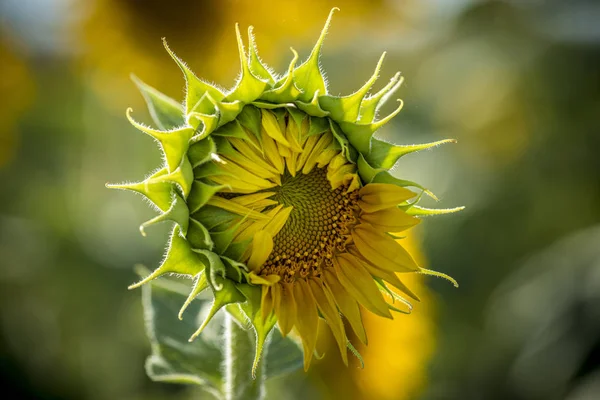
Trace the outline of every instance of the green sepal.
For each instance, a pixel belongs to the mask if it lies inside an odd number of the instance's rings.
[[[330,129],[330,122],[329,124],[330,119],[326,118],[318,117],[312,117],[311,115],[310,119],[309,130],[307,136],[311,136],[313,135],[320,134]]]
[[[217,312],[226,305],[245,301],[244,296],[236,289],[236,285],[229,279],[223,279],[222,289],[217,290],[212,286],[214,296],[214,300],[208,313],[205,320],[194,334],[189,338],[190,342],[199,336]],[[210,287],[210,280],[209,285]]]
[[[247,317],[253,329],[256,336],[256,349],[252,369],[252,377],[256,379],[256,373],[260,364],[262,357],[265,343],[269,334],[273,329],[277,320],[275,314],[271,313],[267,318],[263,319],[261,311],[261,286],[245,284],[240,284],[237,289],[246,297],[246,302],[240,304],[240,308]]]
[[[226,224],[230,224],[237,219],[239,219],[239,215],[235,214],[231,212],[215,206],[209,205],[203,207],[198,211],[191,216],[200,222],[210,231]]]
[[[184,157],[179,167],[170,173],[149,178],[146,182],[150,183],[165,182],[169,182],[175,184],[179,186],[182,192],[184,199],[188,199],[187,198],[191,190],[191,187],[194,180],[194,172],[190,163],[187,157]]]
[[[190,218],[189,222],[188,231],[186,237],[192,249],[201,249],[212,250],[214,246],[214,243],[207,228],[201,223],[194,218]]]
[[[225,187],[222,185],[214,185],[205,183],[199,180],[194,180],[192,184],[190,194],[187,200],[190,214],[197,212],[201,208],[220,190]]]
[[[168,166],[168,171],[173,172],[181,163],[188,149],[190,139],[191,139],[195,132],[193,128],[189,127],[183,127],[168,131],[163,131],[144,126],[144,125],[134,120],[131,116],[132,109],[128,107],[126,115],[130,123],[139,130],[147,134],[155,139],[159,142]]]
[[[189,210],[184,200],[177,194],[175,194],[171,207],[165,212],[141,224],[139,228],[140,232],[143,236],[146,236],[145,229],[147,227],[165,221],[172,221],[178,224],[183,235],[187,235],[189,222]]]
[[[208,281],[206,275],[206,271],[204,270],[195,276],[193,282],[192,289],[181,308],[178,314],[179,321],[183,319],[183,314],[188,307],[195,298],[208,287]]]
[[[323,42],[331,22],[334,11],[339,10],[338,8],[333,8],[330,12],[324,27],[308,59],[293,71],[293,78],[296,85],[302,92],[298,98],[303,102],[311,102],[319,92],[323,94],[327,94],[326,83],[320,68],[320,54]]]
[[[192,108],[187,114],[187,120],[194,128],[198,128],[199,124],[197,123],[190,123],[190,117],[193,113],[210,115],[214,115],[218,114],[216,105],[217,101],[208,93],[204,93]]]
[[[211,236],[215,244],[216,251],[220,254],[225,254],[230,246],[240,226],[247,218],[240,218],[232,224],[223,230],[217,231],[211,231]]]
[[[261,126],[261,113],[259,109],[251,105],[246,105],[242,110],[238,116],[237,119],[243,127],[247,129],[255,135],[260,138]]]
[[[347,346],[348,348],[352,353],[359,361],[361,366],[361,369],[364,369],[364,361],[361,355],[358,351],[352,344],[350,341],[347,341]]]
[[[452,139],[447,139],[425,144],[413,145],[396,145],[380,140],[374,138],[371,143],[371,151],[364,157],[370,164],[380,168],[388,169],[392,168],[400,157],[415,152],[428,149],[447,143],[456,143],[456,140]]]
[[[371,150],[371,140],[375,132],[387,123],[400,112],[403,106],[403,102],[399,99],[400,105],[393,112],[384,118],[376,122],[368,124],[352,123],[344,121],[340,121],[338,122],[341,128],[344,132],[350,143],[355,148],[360,152],[364,154],[369,154]]]
[[[202,164],[197,167],[193,169],[193,175],[196,180],[200,179],[207,178],[214,176],[232,176],[232,174],[228,172],[223,171],[215,162],[209,162]]]
[[[163,45],[167,51],[183,72],[186,82],[186,94],[185,109],[186,115],[189,114],[203,96],[207,93],[211,95],[216,101],[221,101],[225,96],[220,90],[198,78],[187,66],[182,60],[178,58],[175,54],[169,47],[165,39],[163,39]]]
[[[181,235],[181,231],[178,225],[175,225],[170,238],[166,257],[160,266],[148,276],[140,281],[127,287],[130,289],[136,288],[156,278],[165,274],[177,274],[189,276],[195,276],[205,269],[205,265],[192,249],[186,239]]]
[[[337,121],[344,121],[354,123],[358,121],[360,107],[363,100],[377,79],[386,53],[384,52],[381,57],[372,76],[361,88],[351,95],[341,97],[326,95],[319,97],[319,103],[321,108],[330,112],[332,118]]]
[[[208,284],[212,291],[214,296],[214,300],[208,313],[204,321],[195,333],[190,337],[190,341],[194,340],[204,329],[217,312],[223,307],[229,304],[243,302],[246,298],[236,288],[235,283],[226,277],[226,268],[220,257],[215,253],[205,250],[193,250],[205,259],[207,272],[207,278]]]
[[[376,283],[382,293],[387,294],[391,298],[393,303],[397,300],[401,301],[404,304],[408,307],[408,311],[403,310],[396,307],[388,303],[387,304],[390,309],[391,310],[405,314],[410,314],[413,308],[412,304],[402,297],[391,290],[381,278],[376,276],[372,276]]]
[[[167,174],[167,168],[162,168],[151,175],[144,181],[134,183],[112,184],[106,184],[107,188],[133,191],[146,197],[150,201],[159,209],[165,213],[171,206],[173,194],[173,185],[169,182],[156,181],[153,179]]]
[[[249,67],[252,74],[258,77],[263,80],[269,82],[272,86],[274,83],[274,79],[272,74],[268,68],[262,63],[259,57],[255,40],[253,33],[253,27],[249,25],[248,30],[249,54]]]
[[[189,148],[187,154],[189,160],[192,167],[192,169],[211,160],[212,155],[217,152],[216,146],[213,139],[210,136],[193,144]]]
[[[300,133],[301,131],[302,125],[305,118],[309,118],[309,116],[305,113],[299,110],[295,107],[289,106],[290,107],[286,107],[286,109],[292,118],[295,123],[297,124],[298,130]]]
[[[329,120],[329,125],[336,142],[339,144],[342,153],[348,161],[355,163],[357,161],[358,153],[350,144],[346,136],[339,127],[333,120]]]
[[[319,103],[319,91],[317,90],[314,95],[312,99],[307,102],[305,102],[298,100],[293,103],[300,109],[309,115],[317,117],[324,117],[329,116],[329,112],[322,109]]]
[[[241,75],[237,84],[226,97],[226,101],[233,101],[238,100],[244,103],[250,103],[259,98],[268,86],[268,82],[262,80],[251,72],[249,65],[247,56],[244,47],[238,24],[236,24],[236,35],[241,65]]]
[[[403,77],[400,76],[400,72],[398,72],[385,87],[375,94],[364,99],[363,100],[360,106],[358,121],[364,124],[372,123],[375,119],[378,110],[397,89],[399,88],[403,81]]]
[[[440,215],[449,214],[461,211],[465,208],[464,206],[460,207],[451,208],[443,209],[434,209],[426,208],[411,204],[405,208],[405,212],[410,215],[419,217]]]
[[[205,138],[218,127],[219,119],[219,114],[205,114],[193,112],[188,115],[188,124],[192,125],[197,129],[202,125],[200,132],[193,136],[191,140],[194,144],[195,143]]]
[[[244,277],[248,273],[248,269],[245,264],[225,256],[221,256],[222,261],[226,267],[226,274],[230,279],[234,279],[236,282],[241,283]]]
[[[242,139],[247,139],[248,135],[245,131],[242,126],[237,119],[230,122],[220,127],[212,133],[212,136],[229,137],[237,138]]]
[[[240,260],[248,249],[252,242],[252,238],[242,242],[232,242],[227,248],[225,255],[230,258],[236,260]]]
[[[217,126],[220,127],[232,121],[234,121],[245,105],[246,104],[239,100],[237,100],[230,102],[220,102],[215,105],[218,110],[219,114],[219,120]]]
[[[150,114],[156,126],[163,130],[170,130],[185,124],[185,120],[183,114],[183,108],[181,104],[154,88],[146,84],[136,76],[132,74],[131,78],[140,91],[146,103]]]
[[[212,394],[211,398],[221,398],[222,376],[221,365],[223,360],[222,343],[220,329],[216,329],[193,343],[188,342],[189,335],[196,329],[195,319],[201,315],[203,309],[209,302],[205,299],[200,299],[187,310],[193,318],[187,318],[182,322],[177,319],[177,311],[182,301],[186,298],[187,292],[184,284],[166,279],[160,279],[142,287],[142,301],[146,331],[150,340],[152,354],[146,359],[145,368],[148,375],[153,381],[171,383],[200,385],[201,389]]]
[[[289,103],[271,103],[263,101],[255,101],[250,104],[258,108],[264,109],[275,110],[287,107],[289,106]]]
[[[264,100],[273,103],[289,103],[294,101],[297,99],[301,92],[296,86],[294,82],[294,69],[298,58],[298,54],[292,47],[293,58],[288,69],[288,73],[275,84],[273,89],[266,91],[261,95],[260,100]]]

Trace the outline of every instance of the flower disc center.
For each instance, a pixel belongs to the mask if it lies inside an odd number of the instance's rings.
[[[260,273],[264,275],[275,274],[281,276],[283,281],[291,282],[300,277],[319,276],[324,267],[331,264],[331,259],[335,251],[344,251],[349,233],[349,228],[357,223],[358,205],[358,190],[347,194],[347,184],[332,190],[331,185],[327,178],[326,168],[316,168],[308,174],[300,174],[295,177],[288,175],[283,176],[281,186],[271,189],[277,193],[272,197],[282,205],[294,207],[282,229],[274,238],[273,250]]]

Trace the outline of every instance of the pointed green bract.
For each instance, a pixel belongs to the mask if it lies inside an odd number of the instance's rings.
[[[313,49],[308,59],[293,71],[295,85],[302,91],[299,97],[302,102],[310,102],[319,92],[323,95],[327,94],[326,83],[320,68],[320,56],[321,50],[326,34],[331,22],[334,12],[340,10],[337,8],[333,8],[330,13],[323,29],[316,44]]]
[[[182,275],[195,276],[205,269],[205,265],[192,249],[186,239],[181,236],[181,231],[179,226],[175,226],[171,235],[169,246],[165,259],[159,267],[148,276],[142,280],[134,284],[129,286],[129,289],[134,289],[154,279],[166,274],[178,274]]]
[[[385,51],[382,55],[372,76],[357,92],[347,96],[339,97],[327,95],[320,98],[319,103],[322,108],[328,111],[334,120],[343,121],[351,123],[357,122],[361,105],[365,97],[377,79],[386,54]]]
[[[183,110],[182,105],[176,101],[143,82],[132,73],[131,78],[137,86],[144,98],[151,116],[155,124],[162,130],[171,130],[177,127],[184,125],[185,119],[182,114]]]

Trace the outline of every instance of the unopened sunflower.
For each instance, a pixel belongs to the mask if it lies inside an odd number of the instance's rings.
[[[208,288],[215,294],[211,311],[192,339],[200,333],[219,309],[237,302],[257,333],[256,365],[268,333],[276,324],[284,336],[293,331],[302,340],[305,369],[309,366],[315,350],[319,321],[327,322],[339,346],[343,360],[347,363],[347,348],[354,350],[347,337],[344,319],[361,342],[368,343],[361,319],[361,307],[384,318],[392,318],[391,311],[411,310],[409,300],[419,298],[401,282],[401,274],[422,273],[448,277],[443,274],[420,268],[395,235],[420,223],[420,216],[458,211],[454,209],[430,210],[415,205],[423,193],[434,196],[415,182],[398,179],[388,172],[402,155],[446,143],[450,140],[421,145],[398,146],[376,139],[373,135],[402,109],[402,102],[392,114],[376,119],[379,108],[403,82],[398,73],[380,91],[370,94],[386,53],[381,58],[371,78],[353,94],[341,97],[329,95],[319,62],[320,52],[332,13],[308,59],[299,65],[296,51],[285,75],[278,76],[259,59],[250,27],[248,53],[245,49],[240,33],[236,26],[242,73],[234,88],[226,92],[200,79],[164,43],[167,50],[184,73],[188,88],[182,105],[136,79],[157,128],[141,125],[126,112],[132,124],[158,141],[164,153],[164,166],[139,183],[108,186],[143,193],[162,213],[139,228],[165,220],[175,221],[166,257],[161,266],[132,288],[168,273],[193,277],[194,285],[181,313],[200,292]]]

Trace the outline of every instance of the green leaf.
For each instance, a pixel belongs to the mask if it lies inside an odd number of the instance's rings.
[[[146,371],[151,380],[164,382],[193,384],[202,385],[204,389],[219,399],[223,379],[221,365],[223,360],[222,337],[222,324],[216,323],[211,325],[202,336],[190,343],[188,339],[196,329],[197,319],[202,316],[210,305],[210,301],[206,297],[202,297],[188,305],[186,318],[181,322],[177,317],[179,308],[186,298],[185,294],[179,291],[175,291],[160,280],[143,287],[142,298],[147,333],[151,343],[152,353],[146,361]]]

